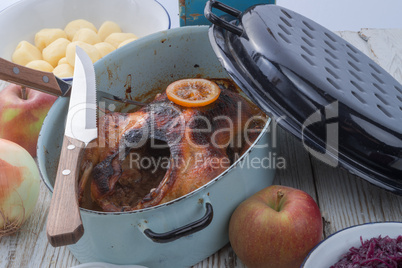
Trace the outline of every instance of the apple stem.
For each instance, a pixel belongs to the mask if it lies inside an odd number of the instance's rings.
[[[22,98],[23,100],[27,100],[27,97],[26,88],[27,87],[23,86],[20,88],[22,89],[21,94],[22,94]]]
[[[284,195],[284,193],[280,190],[278,190],[277,193],[277,197],[275,206],[275,210],[279,212],[280,210],[280,204],[282,199]]]

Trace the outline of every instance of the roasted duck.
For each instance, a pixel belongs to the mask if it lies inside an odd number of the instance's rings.
[[[80,170],[79,193],[79,200],[82,207],[112,212],[134,210],[159,205],[183,196],[206,184],[227,169],[239,155],[249,148],[259,134],[265,123],[265,117],[257,107],[241,96],[229,80],[216,80],[221,90],[219,98],[214,102],[203,107],[189,108],[177,105],[168,99],[165,93],[158,94],[150,104],[133,113],[108,113],[99,120],[99,132],[98,139],[90,143],[84,154]],[[157,158],[166,160],[162,166],[162,161],[150,161]],[[154,162],[153,166],[144,163]],[[255,130],[245,132],[246,128]],[[249,121],[254,117],[258,119]]]

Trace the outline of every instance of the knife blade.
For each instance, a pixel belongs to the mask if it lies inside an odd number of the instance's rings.
[[[89,142],[97,137],[96,114],[96,95],[95,74],[92,62],[87,54],[80,48],[76,46],[76,56],[73,80],[65,130],[62,147],[54,189],[47,221],[47,236],[51,245],[55,247],[67,245],[75,243],[83,236],[84,230],[79,209],[77,192],[79,164],[82,158],[83,151]]]

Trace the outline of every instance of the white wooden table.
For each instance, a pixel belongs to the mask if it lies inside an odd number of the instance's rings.
[[[398,196],[372,185],[361,179],[356,177],[341,169],[329,167],[310,156],[300,142],[285,132],[280,130],[281,151],[279,155],[286,159],[286,169],[278,171],[274,183],[294,187],[306,191],[316,200],[320,208],[324,221],[324,237],[346,227],[362,223],[382,221],[402,221],[402,196]],[[33,213],[19,232],[11,236],[0,239],[0,267],[71,267],[79,264],[67,247],[54,248],[48,243],[45,232],[46,220],[51,198],[49,191],[42,182],[41,186],[39,200]],[[359,32],[339,32],[340,35],[372,58],[402,83],[402,29],[364,29]],[[245,267],[228,245],[194,267],[200,268],[225,267]]]

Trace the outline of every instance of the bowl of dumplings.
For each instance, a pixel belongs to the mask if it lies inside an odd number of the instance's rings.
[[[117,1],[103,0],[22,0],[0,11],[0,56],[17,64],[41,71],[52,72],[57,76],[67,81],[72,80],[74,70],[76,45],[80,47],[89,55],[93,63],[112,52],[129,43],[150,34],[169,29],[171,24],[169,15],[166,10],[159,2],[152,0],[145,1],[141,0],[121,0]]]

